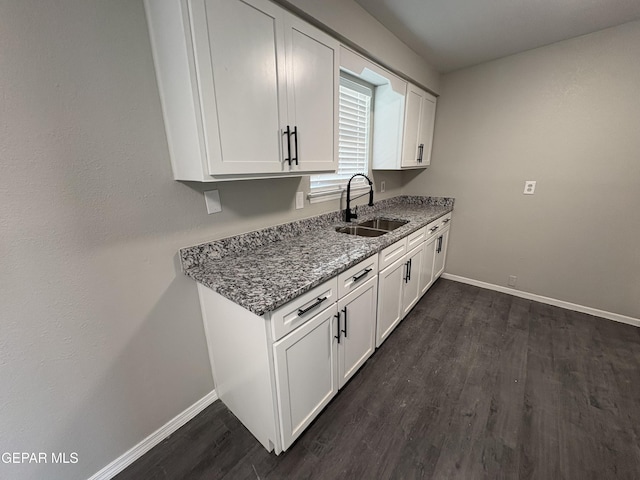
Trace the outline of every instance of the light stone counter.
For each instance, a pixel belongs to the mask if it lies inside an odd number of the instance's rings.
[[[409,220],[407,224],[391,232],[375,238],[362,237],[336,232],[336,227],[347,224],[343,221],[343,211],[338,211],[253,232],[181,249],[180,254],[184,273],[195,280],[257,315],[262,315],[284,304],[431,222],[453,210],[454,198],[400,196],[374,203],[374,207],[358,206],[359,218],[352,223],[358,223],[374,217]]]

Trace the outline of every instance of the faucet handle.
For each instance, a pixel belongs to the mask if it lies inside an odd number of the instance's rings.
[[[358,217],[357,214],[357,206],[355,206],[354,209],[354,211],[352,215],[352,218],[356,218]]]

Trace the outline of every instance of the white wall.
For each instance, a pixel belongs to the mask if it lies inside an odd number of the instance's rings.
[[[218,184],[224,212],[207,216],[201,185],[173,182],[142,1],[32,0],[0,0],[0,273],[0,452],[79,452],[78,465],[0,465],[0,478],[67,480],[87,478],[213,389],[195,283],[181,274],[176,256],[178,248],[339,208],[338,200],[294,210],[295,191],[308,191],[308,178]],[[376,198],[400,194],[404,183],[400,172],[375,176],[387,180],[387,193]]]
[[[640,63],[637,50],[640,44],[640,22],[634,22],[442,76],[432,166],[409,182],[406,192],[456,196],[456,208],[446,272],[504,286],[509,275],[516,275],[521,290],[640,319],[640,93]],[[522,194],[525,180],[538,180],[535,196]]]

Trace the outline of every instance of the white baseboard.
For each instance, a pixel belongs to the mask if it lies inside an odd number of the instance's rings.
[[[214,390],[209,393],[165,424],[122,455],[93,475],[89,480],[109,480],[122,471],[131,464],[184,425],[216,400],[219,398]]]
[[[584,313],[614,321],[640,327],[640,319],[597,309],[560,300],[497,285],[460,276],[446,273],[442,273],[443,278],[492,290],[523,298],[558,307],[578,312]]]

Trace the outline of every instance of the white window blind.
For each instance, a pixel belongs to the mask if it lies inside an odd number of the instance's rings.
[[[370,134],[370,125],[372,89],[366,86],[343,77],[341,77],[339,91],[339,165],[337,173],[333,174],[311,175],[311,192],[334,191],[346,186],[347,182],[352,175],[358,173],[368,174]],[[364,178],[358,177],[352,181],[352,186],[365,183]]]

